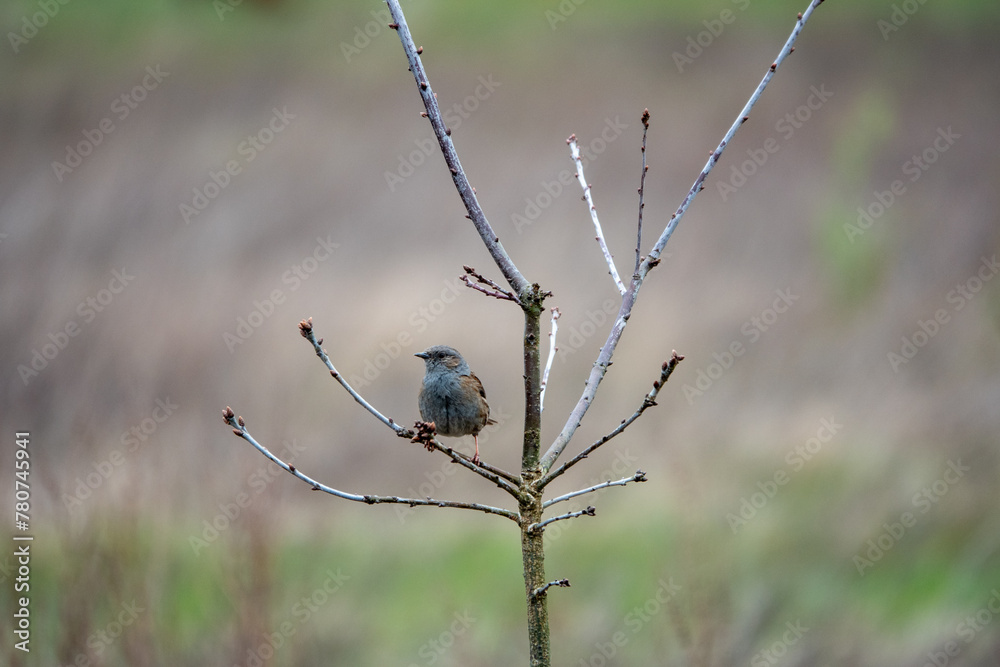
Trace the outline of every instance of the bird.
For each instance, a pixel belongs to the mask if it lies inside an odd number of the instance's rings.
[[[480,464],[478,441],[478,435],[485,426],[497,423],[489,417],[489,409],[483,385],[459,352],[453,348],[445,345],[436,345],[414,355],[425,361],[425,374],[418,397],[418,405],[423,421],[434,424],[437,434],[449,437],[460,437],[472,434],[475,440],[475,454],[472,461],[476,465]]]

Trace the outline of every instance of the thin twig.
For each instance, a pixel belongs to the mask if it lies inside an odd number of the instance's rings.
[[[500,287],[496,282],[481,275],[474,268],[467,266],[463,266],[466,274],[459,277],[467,286],[489,296],[504,300],[510,300],[520,305],[520,300],[512,293]],[[477,284],[472,283],[469,277],[470,275],[476,278]],[[488,290],[480,285],[487,285],[493,288],[493,291]]]
[[[787,41],[727,133],[714,151],[681,204],[671,218],[654,247],[642,262],[623,298],[619,312],[586,382],[584,391],[559,434],[542,457],[540,463],[543,471],[549,470],[568,444],[593,401],[598,387],[606,373],[645,277],[660,261],[660,255],[680,220],[703,185],[705,179],[738,129],[749,117],[749,113],[777,69],[793,49],[794,44],[810,16],[824,0],[811,0],[808,8],[799,16]]]
[[[552,523],[557,521],[570,519],[582,516],[596,516],[596,510],[593,506],[589,506],[585,509],[556,516],[540,522],[531,525],[528,529],[529,532],[536,532],[544,530],[544,527]]]
[[[643,200],[644,196],[644,184],[646,175],[648,168],[646,161],[646,142],[650,116],[649,109],[645,109],[641,119],[643,126],[643,133],[641,149],[642,157],[642,170],[640,180],[640,185],[638,189],[639,201],[636,250],[635,253],[635,259],[634,274],[638,273],[642,258],[641,253],[642,227],[644,204]]]
[[[519,304],[518,299],[506,293],[502,293],[497,291],[491,291],[471,281],[468,276],[463,275],[459,278],[464,282],[466,286],[482,293],[488,296],[503,300],[509,300]]]
[[[383,415],[360,395],[350,385],[336,369],[326,352],[322,347],[323,339],[317,339],[313,330],[312,317],[299,322],[300,334],[312,344],[317,355],[328,369],[332,377],[361,405],[380,421],[390,428],[400,437],[412,437],[412,432],[396,423],[394,420]]]
[[[557,321],[561,315],[559,308],[551,308],[551,330],[549,335],[550,343],[548,355],[541,382],[541,388],[539,401],[540,405],[540,410],[544,410],[544,398],[549,375],[557,349],[556,344],[556,339],[558,327]]]
[[[645,474],[642,470],[637,470],[634,475],[613,481],[608,481],[583,489],[579,490],[548,500],[543,503],[543,509],[547,508],[552,505],[582,495],[613,486],[624,486],[632,482],[643,482],[647,481]]]
[[[570,587],[569,579],[564,579],[552,581],[547,583],[543,586],[538,587],[531,592],[532,597],[537,597],[546,593],[547,590],[552,587]]]
[[[595,450],[621,433],[630,425],[640,417],[644,411],[650,407],[657,405],[655,401],[659,391],[666,382],[678,364],[685,358],[673,350],[671,359],[661,364],[661,373],[659,377],[653,384],[653,389],[647,393],[638,409],[629,417],[621,422],[618,427],[589,446],[575,457],[539,479],[535,486],[539,490],[543,489],[550,482],[567,471],[571,467],[586,458]]]
[[[704,187],[704,181],[718,161],[722,153],[738,130],[749,118],[750,112],[779,67],[787,56],[793,51],[796,40],[813,12],[825,0],[811,0],[807,9],[797,17],[796,23],[788,39],[739,114],[734,122],[708,160],[683,201],[671,218],[654,247],[644,262],[643,276],[658,263],[659,256],[679,222],[696,196]]]
[[[364,399],[343,377],[335,368],[327,353],[322,347],[323,340],[316,337],[311,318],[299,322],[300,334],[311,343],[317,355],[329,370],[332,377],[360,404],[378,419],[392,429],[398,436],[412,439],[416,436],[416,431],[399,426],[392,418],[386,417]],[[500,471],[490,472],[482,467],[472,463],[470,459],[461,456],[436,441],[425,443],[430,447],[449,454],[454,458],[458,458],[457,462],[472,471],[489,480],[515,497],[520,499],[521,493],[515,486],[518,482],[517,478],[506,472],[506,478],[511,480],[514,484],[501,480],[498,476]]]
[[[396,496],[358,495],[341,491],[318,482],[276,456],[252,437],[247,430],[242,416],[237,419],[231,408],[227,407],[224,411],[224,419],[233,429],[233,433],[247,441],[270,460],[305,483],[309,484],[313,490],[319,490],[344,499],[369,504],[395,503],[413,506],[432,506],[474,510],[505,517],[515,522],[519,522],[519,514],[513,511],[482,504],[430,499],[403,498]]]
[[[591,218],[595,228],[596,238],[609,268],[609,272],[621,294],[625,295],[626,289],[619,276],[612,256],[606,243],[591,192],[591,187],[586,181],[582,161],[575,134],[567,138],[567,143],[570,147],[572,158],[576,166],[578,180],[583,190],[583,196],[589,208]]]
[[[434,92],[431,87],[420,57],[422,49],[418,49],[413,40],[398,0],[386,0],[394,23],[389,26],[397,31],[432,127],[458,192],[477,231],[507,282],[519,296],[531,290],[531,284],[519,271],[503,247],[485,215],[462,167],[450,135],[452,131],[446,127]]]

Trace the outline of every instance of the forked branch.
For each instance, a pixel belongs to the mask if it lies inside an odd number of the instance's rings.
[[[468,287],[474,289],[488,296],[503,300],[509,300],[521,305],[520,300],[511,292],[503,289],[494,281],[481,275],[473,268],[468,266],[464,266],[465,275],[459,277]],[[477,280],[474,284],[469,277],[470,275]],[[483,287],[483,285],[489,286],[492,290]]]
[[[735,121],[711,155],[682,202],[665,227],[653,248],[640,263],[629,287],[624,294],[618,314],[593,366],[580,399],[570,414],[563,428],[540,460],[542,471],[549,471],[569,442],[592,403],[598,387],[604,378],[644,280],[648,273],[659,264],[662,251],[682,218],[701,189],[708,175],[717,163],[722,153],[740,127],[748,120],[750,112],[778,68],[794,48],[795,43],[814,10],[824,0],[812,0],[806,10],[798,16],[794,27],[786,42],[743,108]]]

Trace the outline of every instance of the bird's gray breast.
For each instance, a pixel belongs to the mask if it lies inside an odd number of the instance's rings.
[[[425,421],[434,421],[437,433],[444,436],[458,437],[471,433],[475,426],[476,409],[463,399],[462,390],[458,374],[449,373],[437,375],[425,380],[419,407]]]

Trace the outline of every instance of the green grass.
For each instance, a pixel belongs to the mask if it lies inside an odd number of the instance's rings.
[[[62,664],[86,647],[82,639],[113,622],[123,603],[135,598],[146,611],[102,656],[110,666],[132,664],[140,648],[158,664],[241,664],[248,646],[260,646],[265,635],[292,628],[269,664],[427,665],[432,655],[436,664],[521,664],[524,651],[523,587],[516,528],[501,521],[456,521],[425,511],[400,527],[386,517],[363,519],[353,505],[340,511],[351,519],[320,535],[264,528],[251,519],[240,520],[197,557],[187,543],[192,526],[157,526],[138,517],[107,522],[100,530],[75,536],[39,535],[33,569],[36,646],[47,664]],[[837,509],[849,505],[853,489],[845,470],[829,464],[793,479],[737,536],[731,533],[721,513],[702,510],[698,517],[667,511],[632,513],[627,503],[604,496],[598,518],[580,520],[548,546],[547,569],[552,578],[568,577],[574,585],[551,594],[553,643],[562,664],[576,664],[619,630],[628,638],[618,664],[649,664],[665,651],[678,655],[684,639],[725,647],[734,636],[750,632],[764,646],[790,620],[824,628],[815,638],[817,644],[862,636],[862,650],[872,656],[897,642],[932,645],[937,638],[913,633],[929,618],[945,629],[985,603],[1000,574],[1000,559],[995,554],[971,567],[965,554],[971,537],[984,532],[986,514],[961,517],[943,506],[927,514],[862,578],[849,559],[864,543],[847,542],[836,529]],[[666,606],[652,602],[662,581],[682,587]],[[869,538],[898,510],[871,513]],[[448,638],[457,613],[475,620],[461,635]],[[334,592],[321,593],[331,574],[345,576]],[[769,610],[756,629],[750,621],[760,609]],[[636,609],[656,609],[639,624]],[[449,647],[436,652],[442,636]]]
[[[232,67],[245,67],[249,59],[260,58],[261,64],[284,59],[322,72],[344,64],[340,43],[352,41],[355,27],[363,28],[385,4],[372,0],[344,3],[319,0],[244,0],[227,10],[218,7],[231,7],[226,0],[197,2],[190,0],[108,0],[98,3],[71,2],[58,5],[58,11],[16,55],[21,65],[30,61],[71,62],[78,68],[113,69],[131,61],[127,56],[143,52],[170,60],[185,57],[203,60],[207,69],[217,72]],[[782,22],[782,34],[796,13],[806,7],[805,0],[785,0],[761,4],[718,0],[707,4],[693,0],[666,3],[643,0],[616,2],[553,0],[542,2],[469,3],[447,0],[429,5],[403,2],[411,23],[419,27],[419,41],[469,56],[470,51],[495,55],[496,49],[505,49],[508,59],[530,65],[529,50],[554,39],[578,39],[590,32],[639,32],[658,26],[662,30],[682,33],[704,29],[703,22],[715,19],[725,10],[747,15],[746,24],[770,29]],[[1000,18],[1000,7],[984,0],[956,0],[948,3],[925,3],[911,19],[923,31],[966,34],[980,31]],[[876,21],[891,16],[893,2],[823,6],[828,25],[865,26],[876,32]],[[4,34],[21,29],[23,18],[39,11],[37,0],[19,0],[6,4],[0,16]],[[567,19],[553,24],[548,13]]]

